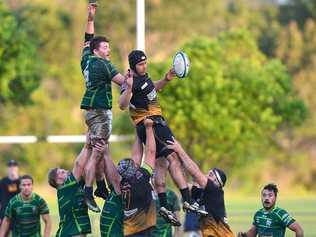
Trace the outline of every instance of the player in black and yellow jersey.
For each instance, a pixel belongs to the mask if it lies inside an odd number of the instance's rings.
[[[47,205],[44,199],[37,194],[32,191],[33,187],[33,179],[30,175],[25,175],[20,178],[20,186],[21,192],[13,197],[6,208],[5,217],[1,226],[0,233],[0,237],[4,237],[11,223],[12,225],[12,237],[38,237],[42,236],[41,231],[40,217],[42,217],[45,224],[43,237],[50,237],[51,225],[51,220],[49,214],[49,210]]]
[[[209,215],[201,217],[201,229],[203,237],[234,237],[234,234],[231,230],[228,224],[227,219],[225,207],[224,196],[224,192],[223,188],[226,182],[226,176],[224,172],[218,168],[214,168],[209,170],[208,174],[204,175],[198,166],[188,155],[181,146],[176,140],[168,141],[168,148],[173,150],[177,153],[183,164],[186,169],[195,180],[195,181],[203,190],[203,196],[202,201],[208,214]]]
[[[84,201],[84,193],[83,189],[84,183],[83,181],[84,169],[89,158],[92,152],[100,155],[104,149],[105,143],[99,142],[92,147],[88,138],[87,141],[74,163],[74,167],[72,171],[65,170],[60,168],[51,169],[48,174],[48,181],[51,186],[57,189],[58,206],[60,221],[58,230],[56,236],[61,237],[79,236],[82,237],[91,232],[91,226],[88,214],[88,209]]]
[[[129,107],[129,112],[137,131],[138,140],[145,145],[146,136],[144,122],[145,117],[149,117],[155,121],[154,129],[154,133],[156,141],[156,156],[159,160],[167,158],[168,162],[157,162],[155,174],[156,174],[155,185],[158,195],[160,203],[160,213],[167,219],[176,225],[180,224],[177,219],[168,209],[166,198],[165,183],[166,172],[168,168],[171,176],[180,190],[185,210],[196,211],[200,210],[192,205],[188,186],[185,177],[183,173],[181,164],[176,154],[172,150],[167,148],[166,141],[173,139],[173,134],[163,117],[161,108],[158,101],[157,91],[161,90],[166,84],[174,78],[175,74],[173,69],[169,70],[164,79],[157,81],[152,81],[147,72],[147,58],[144,52],[139,50],[133,50],[129,55],[129,64],[133,74],[133,79],[128,78],[122,86],[120,100],[120,108],[123,109]]]
[[[152,236],[152,231],[156,223],[156,211],[155,202],[153,199],[153,190],[150,181],[155,165],[155,157],[156,147],[153,132],[153,121],[147,118],[144,124],[146,133],[146,141],[145,156],[143,164],[138,168],[132,158],[126,158],[120,161],[116,168],[110,159],[105,160],[108,180],[114,187],[116,194],[121,193],[123,204],[124,216],[123,225],[121,228],[121,232],[124,228],[124,236],[133,237],[148,237]],[[101,230],[102,236],[107,236],[122,237],[121,233],[119,229],[108,230],[108,225],[101,223]],[[111,208],[112,212],[119,214],[120,210]],[[118,227],[119,219],[113,219],[116,223],[116,227]],[[113,235],[109,235],[109,232],[104,231],[112,231]],[[115,206],[119,208],[119,206],[116,202]],[[110,214],[111,218],[114,214]]]

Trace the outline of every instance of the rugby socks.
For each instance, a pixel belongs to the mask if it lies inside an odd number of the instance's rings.
[[[159,203],[160,203],[160,207],[164,207],[168,209],[167,204],[167,197],[166,192],[162,192],[164,193],[158,193]]]
[[[181,189],[180,190],[183,202],[189,202],[187,203],[191,204],[190,192],[188,186],[187,188]]]
[[[107,191],[107,189],[106,184],[104,179],[100,180],[98,180],[96,181],[97,189],[98,189],[102,192],[106,193]]]
[[[193,201],[197,202],[199,203],[202,197],[202,193],[203,189],[199,188],[196,186],[192,186],[191,193],[191,194]]]
[[[84,191],[85,191],[85,195],[88,197],[93,197],[93,187],[89,187],[85,186]]]

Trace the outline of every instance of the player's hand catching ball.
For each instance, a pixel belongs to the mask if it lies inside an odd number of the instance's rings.
[[[165,76],[165,80],[169,81],[173,80],[173,79],[176,75],[174,70],[172,67],[167,73]]]

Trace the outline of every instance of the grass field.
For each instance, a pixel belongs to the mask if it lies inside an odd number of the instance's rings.
[[[282,199],[278,200],[278,206],[287,210],[302,226],[305,232],[305,237],[316,237],[316,197],[305,197],[303,198],[290,198]],[[260,199],[256,197],[249,197],[245,198],[229,196],[229,198],[227,194],[226,202],[226,206],[228,215],[228,219],[232,230],[236,233],[242,230],[247,230],[250,226],[252,222],[252,218],[255,211],[262,207],[261,206]],[[55,234],[58,226],[58,215],[56,199],[55,193],[50,191],[46,191],[44,196],[41,191],[40,193],[47,199],[51,212],[53,219],[53,234]],[[93,226],[93,232],[90,236],[96,237],[100,236],[99,231],[99,215],[90,212],[91,221]],[[287,229],[286,237],[295,236],[293,232]],[[99,203],[101,208],[104,203]]]

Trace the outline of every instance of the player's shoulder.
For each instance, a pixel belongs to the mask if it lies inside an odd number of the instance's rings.
[[[275,207],[272,212],[277,213],[288,212],[284,209],[279,207]]]
[[[263,215],[265,211],[264,208],[260,208],[262,209],[257,210],[254,215],[255,216],[259,216]]]
[[[44,200],[44,198],[38,194],[33,192],[33,200],[40,201]]]
[[[21,199],[20,194],[17,194],[15,195],[9,200],[9,204],[12,205],[16,205],[16,204],[21,202]]]
[[[279,207],[275,207],[272,212],[276,215],[281,218],[283,216],[288,213],[285,209]]]

